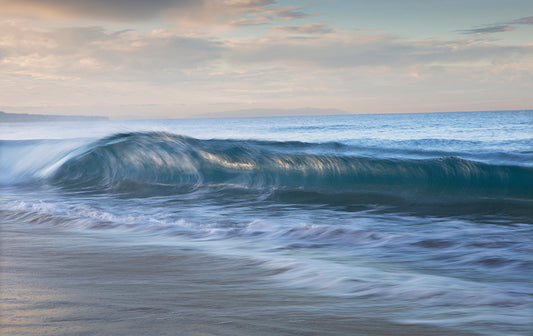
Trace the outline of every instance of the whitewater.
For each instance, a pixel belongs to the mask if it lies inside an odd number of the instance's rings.
[[[121,278],[135,277],[150,265],[132,262],[157,251],[169,259],[177,248],[199,284],[192,299],[182,283],[180,290],[155,286],[175,283],[180,276],[163,269],[137,281],[129,305],[150,304],[149,319],[161,319],[185,329],[186,322],[175,322],[176,301],[165,303],[146,303],[146,297],[179,290],[181,296],[201,303],[192,314],[199,319],[190,331],[237,335],[248,327],[266,334],[324,334],[319,327],[309,329],[305,318],[329,319],[328,334],[398,334],[421,334],[528,335],[532,332],[533,220],[533,111],[496,111],[486,112],[250,118],[11,123],[0,124],[0,200],[3,266],[2,303],[8,312],[2,319],[14,334],[24,333],[36,321],[20,312],[35,309],[35,302],[22,302],[18,295],[21,274],[32,277],[31,288],[70,288],[73,294],[56,301],[43,297],[39,304],[48,308],[81,297],[79,283],[94,287],[95,292],[77,304],[92,311],[124,311],[113,320],[103,312],[92,325],[65,319],[65,311],[48,310],[40,323],[54,329],[59,324],[66,335],[74,324],[79,330],[127,335],[125,324],[106,330],[95,327],[129,320],[131,311],[118,309],[128,287],[108,287],[119,280],[112,277],[105,260],[130,260],[133,264]],[[106,308],[89,303],[100,295],[117,304]],[[354,318],[378,322],[364,330],[350,324]],[[50,258],[45,270],[43,255],[53,247],[61,250]],[[223,298],[212,293],[213,288],[231,288]],[[90,275],[67,271],[69,267],[94,270]],[[246,315],[232,300],[245,297]],[[258,322],[267,318],[277,323],[267,326]],[[222,316],[232,321],[227,325],[216,319]],[[213,259],[211,266],[193,266]],[[216,310],[218,299],[226,304]],[[147,332],[166,333],[156,328]],[[127,245],[124,254],[115,254]],[[257,287],[269,294],[258,294]]]

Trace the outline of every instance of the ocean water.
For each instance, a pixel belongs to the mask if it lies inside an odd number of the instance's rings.
[[[355,312],[401,325],[427,325],[484,335],[527,335],[532,332],[533,288],[533,111],[486,112],[255,118],[114,121],[83,123],[0,123],[0,205],[3,227],[18,227],[23,236],[25,222],[46,231],[60,228],[76,236],[126,239],[133,245],[181,246],[204,255],[223,257],[225,263],[251,260],[273,290],[295,290],[339,302],[334,313],[345,317]]]

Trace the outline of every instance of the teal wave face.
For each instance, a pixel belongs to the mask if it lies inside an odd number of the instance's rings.
[[[234,140],[201,140],[164,133],[129,133],[116,135],[99,140],[65,162],[56,170],[51,180],[59,186],[73,188],[90,188],[111,191],[124,187],[135,188],[152,185],[172,187],[181,192],[212,186],[232,188],[237,187],[258,190],[288,190],[336,194],[341,193],[364,194],[373,193],[412,197],[460,197],[533,200],[533,169],[528,167],[492,165],[470,161],[455,157],[419,160],[384,159],[352,156],[344,153],[341,144],[316,144]]]

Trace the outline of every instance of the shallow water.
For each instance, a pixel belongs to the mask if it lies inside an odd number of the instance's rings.
[[[143,255],[138,246],[150,246],[149,254],[160,248],[168,258],[170,249],[185,249],[194,266],[204,259],[221,267],[212,271],[218,280],[210,283],[206,271],[196,270],[202,285],[193,292],[207,304],[200,309],[208,316],[220,313],[222,307],[210,309],[210,291],[231,282],[234,293],[249,289],[246,284],[259,280],[264,291],[296,291],[315,298],[299,307],[302,317],[324,309],[329,319],[362,316],[394,325],[419,326],[489,335],[526,335],[531,331],[532,293],[533,152],[531,148],[533,115],[532,111],[510,112],[458,113],[233,119],[122,121],[90,123],[32,123],[0,125],[2,229],[13,237],[34,237],[35,227],[50,233],[51,247],[58,244],[60,232],[67,232],[66,239],[87,239],[85,253],[98,248],[98,241],[106,241],[106,249],[119,249],[123,258]],[[111,281],[108,275],[96,274],[70,278],[80,281]],[[152,271],[144,265],[131,264],[122,274]],[[278,295],[273,312],[281,313],[293,298],[280,305],[283,295]],[[170,281],[162,272],[149,280]],[[364,333],[372,334],[379,323],[371,323]],[[50,268],[60,270],[65,267],[58,260]],[[99,260],[78,257],[91,264]],[[24,249],[12,242],[14,252]],[[61,251],[75,260],[66,247]]]

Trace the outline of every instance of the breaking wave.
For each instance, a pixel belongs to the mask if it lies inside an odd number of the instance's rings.
[[[151,132],[116,134],[77,148],[62,155],[57,155],[39,173],[42,180],[62,188],[87,189],[104,192],[141,190],[153,187],[166,188],[178,192],[188,192],[208,187],[223,189],[239,188],[243,190],[330,195],[342,195],[349,198],[359,195],[387,195],[404,198],[433,199],[461,197],[465,198],[498,200],[513,199],[531,201],[533,197],[533,168],[523,166],[495,165],[471,161],[455,157],[445,157],[433,159],[388,159],[350,155],[343,144],[337,143],[316,144],[297,142],[277,142],[246,140],[202,140],[166,133]]]

